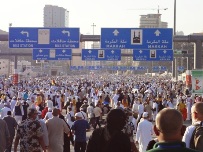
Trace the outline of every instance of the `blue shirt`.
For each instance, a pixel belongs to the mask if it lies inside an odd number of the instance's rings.
[[[75,131],[75,141],[78,142],[86,142],[86,129],[89,129],[90,127],[87,121],[83,119],[79,120],[76,120],[73,124],[71,128],[71,129]]]

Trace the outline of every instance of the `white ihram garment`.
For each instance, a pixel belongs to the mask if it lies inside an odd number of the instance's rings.
[[[140,119],[142,114],[144,111],[144,105],[143,104],[139,104],[138,107],[138,116],[137,120],[139,120]]]
[[[137,128],[136,141],[140,142],[139,143],[139,152],[145,152],[149,142],[152,140],[153,128],[153,127],[152,123],[145,119],[139,123]]]

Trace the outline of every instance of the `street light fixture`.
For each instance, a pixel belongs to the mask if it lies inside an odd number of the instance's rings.
[[[176,60],[178,59],[174,58],[172,62],[172,74],[174,79],[175,77],[176,81],[178,76],[177,74],[178,74],[177,70],[177,66],[176,63],[177,65]],[[176,33],[176,0],[174,0],[174,21],[173,34],[175,37]],[[175,46],[173,41],[173,48]]]
[[[93,23],[91,26],[93,27],[93,36],[94,34],[94,28],[97,26]],[[92,49],[94,49],[94,40],[92,44]],[[90,62],[93,64],[93,61]]]
[[[176,0],[174,0],[174,35],[176,35]]]

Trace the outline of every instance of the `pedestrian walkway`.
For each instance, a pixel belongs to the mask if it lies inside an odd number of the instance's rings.
[[[88,131],[87,134],[87,143],[88,141],[88,140],[91,135],[93,131],[93,129],[90,129],[89,133]],[[184,122],[184,125],[188,126],[191,125],[192,122],[188,120]],[[71,144],[70,149],[71,147],[71,152],[74,152],[74,148]],[[18,150],[17,148],[18,152],[20,152],[20,149],[18,144]],[[153,134],[153,139],[156,138],[155,134],[154,136]],[[12,148],[12,152],[15,152],[13,150],[13,146]],[[135,140],[135,136],[134,134],[134,138]],[[137,147],[138,149],[138,145],[136,145]]]

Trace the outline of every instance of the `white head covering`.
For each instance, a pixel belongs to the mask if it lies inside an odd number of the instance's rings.
[[[148,112],[144,112],[142,116],[144,118],[148,117]]]
[[[75,114],[75,117],[79,117],[82,118],[82,114],[83,113],[79,112]]]

